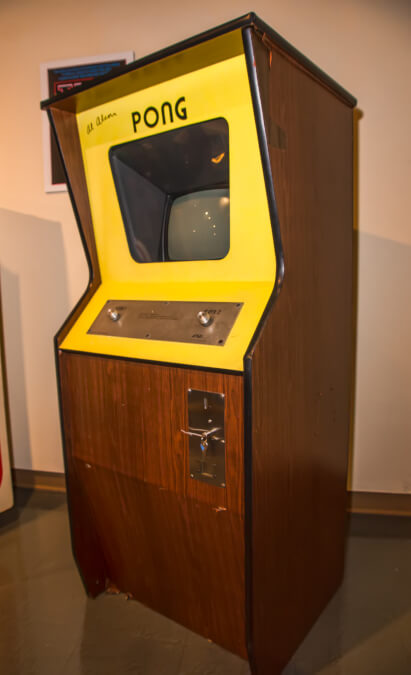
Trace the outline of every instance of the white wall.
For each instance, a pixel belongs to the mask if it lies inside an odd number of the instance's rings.
[[[39,106],[39,63],[46,61],[133,49],[137,58],[249,11],[249,2],[207,0],[205,4],[184,1],[143,3],[132,1],[86,0],[60,4],[54,0],[2,0],[0,7],[0,51],[2,98],[0,109],[0,262],[2,275],[5,334],[15,467],[60,472],[63,467],[57,413],[52,336],[86,286],[87,270],[67,194],[45,194],[43,190],[41,128]],[[253,8],[262,18],[357,97],[363,116],[359,123],[359,201],[358,205],[359,259],[358,334],[354,448],[351,486],[357,490],[411,492],[411,298],[410,155],[410,3],[406,0],[255,0]]]

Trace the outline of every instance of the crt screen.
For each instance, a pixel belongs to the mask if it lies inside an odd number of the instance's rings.
[[[221,259],[227,255],[229,248],[229,189],[210,189],[191,193],[178,197],[172,203],[168,223],[168,259],[176,261],[185,260],[206,260]]]

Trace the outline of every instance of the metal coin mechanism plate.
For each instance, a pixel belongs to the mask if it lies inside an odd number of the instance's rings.
[[[225,398],[224,394],[189,389],[187,393],[188,415],[188,430],[180,430],[189,437],[189,465],[190,477],[220,487],[225,487]]]
[[[174,301],[111,300],[106,303],[89,329],[87,333],[106,336],[192,343],[220,346],[224,345],[230,333],[243,304],[231,302],[196,302]],[[201,324],[198,315],[202,316],[206,315],[211,317],[211,321],[206,325]]]

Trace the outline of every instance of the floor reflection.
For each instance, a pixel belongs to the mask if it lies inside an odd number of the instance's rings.
[[[250,675],[248,663],[122,595],[103,595],[94,600],[87,599],[72,559],[66,506],[63,495],[18,492],[15,511],[0,516],[0,670],[7,675],[215,675]],[[411,519],[368,518],[357,517],[351,522],[344,583],[293,658],[283,675],[409,675],[411,670]]]

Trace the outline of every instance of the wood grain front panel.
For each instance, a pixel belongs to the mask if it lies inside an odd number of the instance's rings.
[[[225,507],[242,516],[244,511],[243,494],[243,376],[219,374],[136,362],[60,351],[59,356],[61,379],[66,385],[63,390],[64,409],[70,414],[70,422],[65,431],[73,455],[91,464],[95,464],[219,507]],[[188,456],[188,438],[180,430],[188,428],[187,405],[187,392],[189,388],[225,394],[226,458],[226,489],[190,479]]]
[[[82,524],[72,517],[73,533],[79,528],[93,530],[106,565],[107,577],[123,591],[130,593],[138,600],[238,654],[245,657],[244,536],[242,465],[243,461],[243,377],[59,351],[59,366],[66,459],[72,485],[70,507],[74,514],[78,490],[85,496],[87,506]],[[181,431],[187,424],[187,391],[189,387],[225,393],[227,402],[226,419],[226,489],[191,480],[188,470],[188,443]],[[79,549],[76,554],[78,562],[84,553]]]
[[[270,159],[284,251],[285,272],[283,285],[267,319],[251,356],[252,421],[252,536],[249,543],[251,596],[250,623],[253,665],[257,675],[273,675],[280,673],[339,584],[343,572],[347,457],[348,452],[351,348],[352,206],[352,110],[310,76],[275,49],[271,52],[255,38],[254,47],[267,131],[270,142]]]
[[[109,572],[101,543],[98,534],[93,514],[93,509],[87,491],[87,486],[80,480],[72,456],[66,459],[66,474],[67,496],[69,505],[72,548],[84,585],[89,596],[95,597],[105,590],[109,576]]]

